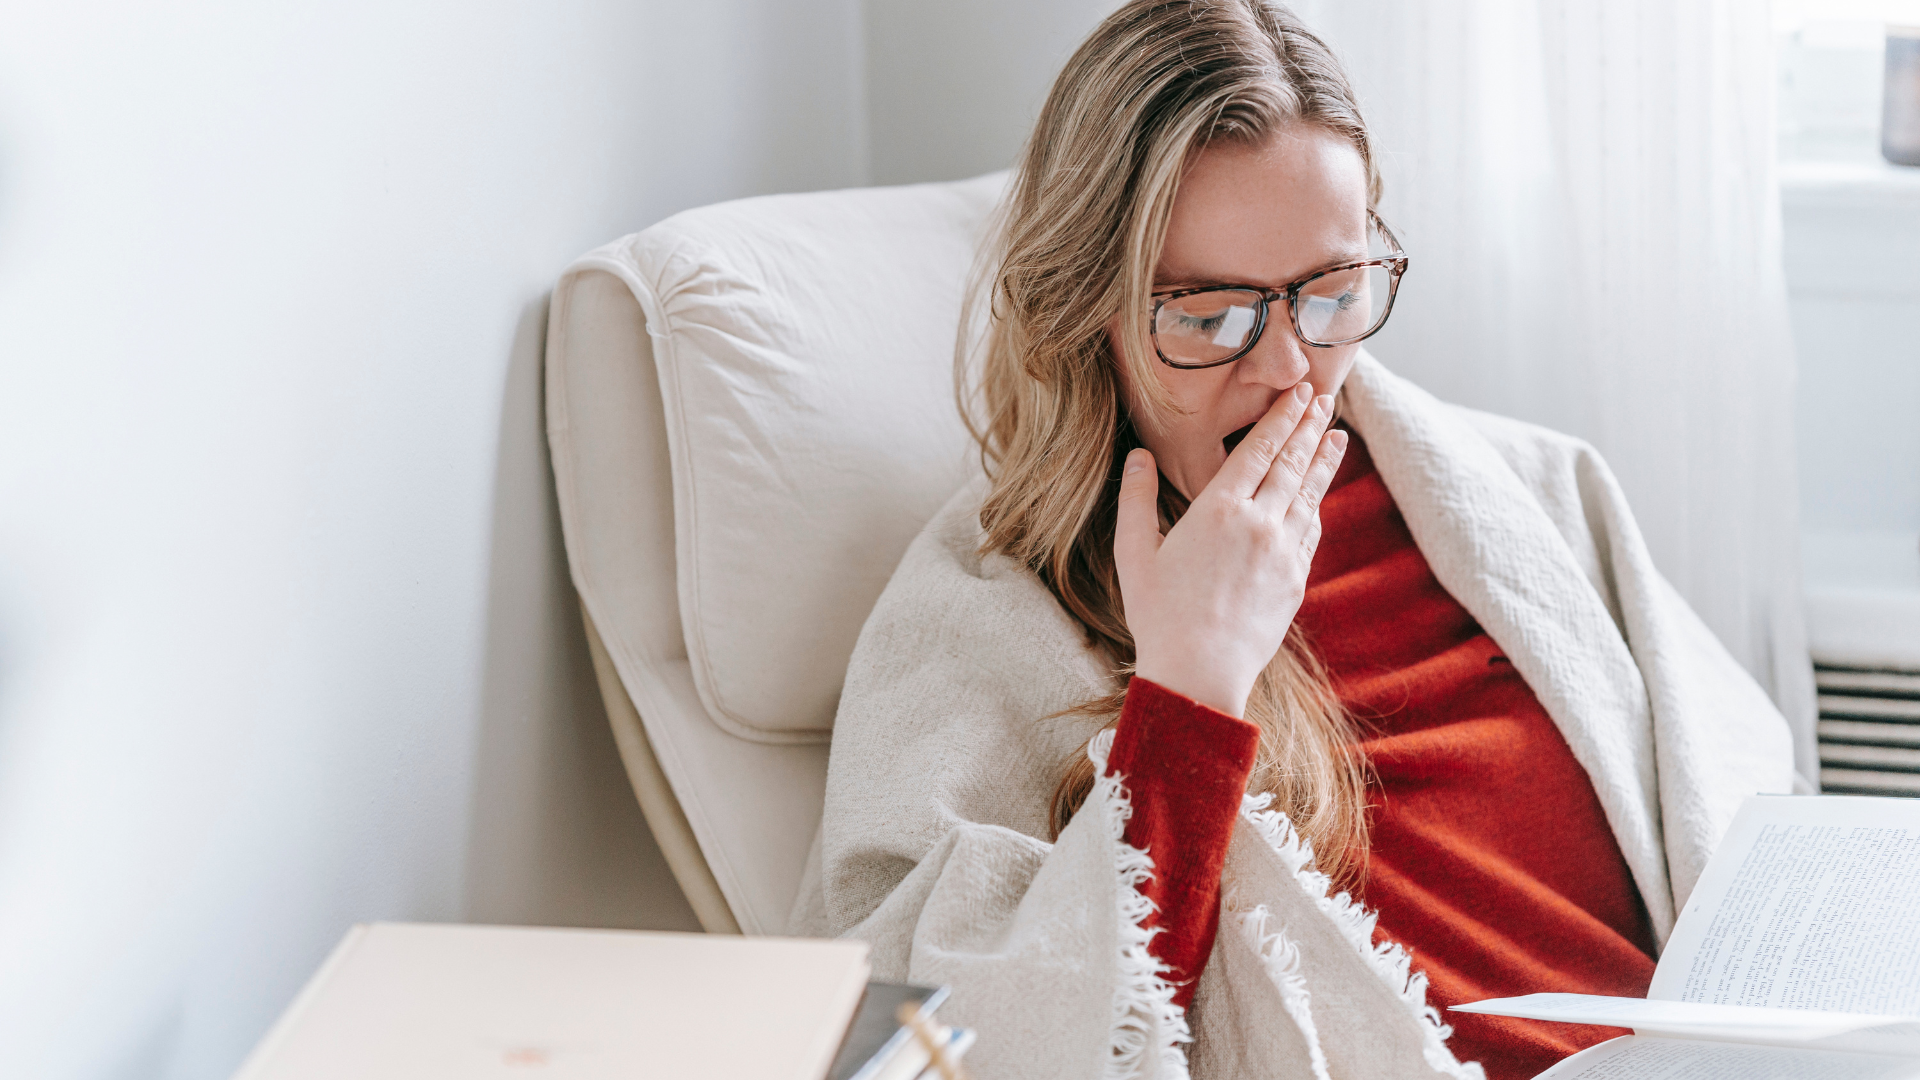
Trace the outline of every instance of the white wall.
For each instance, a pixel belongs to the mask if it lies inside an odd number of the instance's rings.
[[[355,0],[263,5],[232,1],[8,3],[0,36],[0,1042],[6,1075],[38,1079],[223,1078],[350,922],[370,919],[462,919],[691,927],[623,782],[592,686],[559,552],[539,418],[538,371],[545,290],[570,256],[680,208],[743,194],[860,183],[866,175],[859,0],[546,0]]]
[[[902,183],[963,178],[1012,166],[1059,68],[1104,15],[1119,5],[1114,0],[866,0],[866,55],[869,89],[868,126],[873,178],[876,183]]]
[[[1788,170],[1783,201],[1786,264],[1801,371],[1798,417],[1803,524],[1809,535],[1809,577],[1814,584],[1876,584],[1920,588],[1920,410],[1920,260],[1920,171],[1871,162],[1801,166]]]
[[[1920,664],[1920,425],[1913,420],[1920,410],[1920,274],[1920,169],[1894,167],[1869,158],[1848,161],[1800,162],[1786,169],[1783,192],[1785,257],[1801,372],[1796,412],[1808,625],[1814,657],[1823,663],[1910,668]]]

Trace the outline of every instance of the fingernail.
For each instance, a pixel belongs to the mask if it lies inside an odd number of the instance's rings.
[[[1348,434],[1342,430],[1336,429],[1328,433],[1329,443],[1337,453],[1343,454],[1348,444]]]
[[[1316,415],[1327,415],[1331,413],[1333,405],[1333,399],[1332,395],[1322,395],[1314,401],[1314,411]]]
[[[1294,392],[1299,401],[1304,404],[1310,399],[1313,393],[1313,389],[1310,383],[1304,381],[1296,385]]]
[[[1128,453],[1124,468],[1124,474],[1130,475],[1139,471],[1145,467],[1147,452],[1143,449],[1136,448]]]

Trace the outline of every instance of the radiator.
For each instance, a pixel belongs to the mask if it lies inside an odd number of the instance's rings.
[[[1920,796],[1920,673],[1816,665],[1819,715],[1817,730],[1821,765],[1819,782],[1826,793]]]

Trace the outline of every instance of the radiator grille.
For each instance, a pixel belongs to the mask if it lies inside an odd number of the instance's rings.
[[[1819,718],[1817,730],[1821,762],[1821,788],[1828,793],[1920,796],[1920,673],[1816,666]]]

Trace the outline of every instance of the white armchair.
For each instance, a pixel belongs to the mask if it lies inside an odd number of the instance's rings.
[[[656,839],[705,929],[716,932],[779,933],[784,927],[821,813],[828,743],[844,670],[863,621],[911,538],[977,465],[953,402],[952,359],[963,282],[1005,176],[963,182],[756,198],[691,210],[589,253],[566,270],[553,293],[547,348],[547,421],[567,551],[601,686],[626,768]]]

